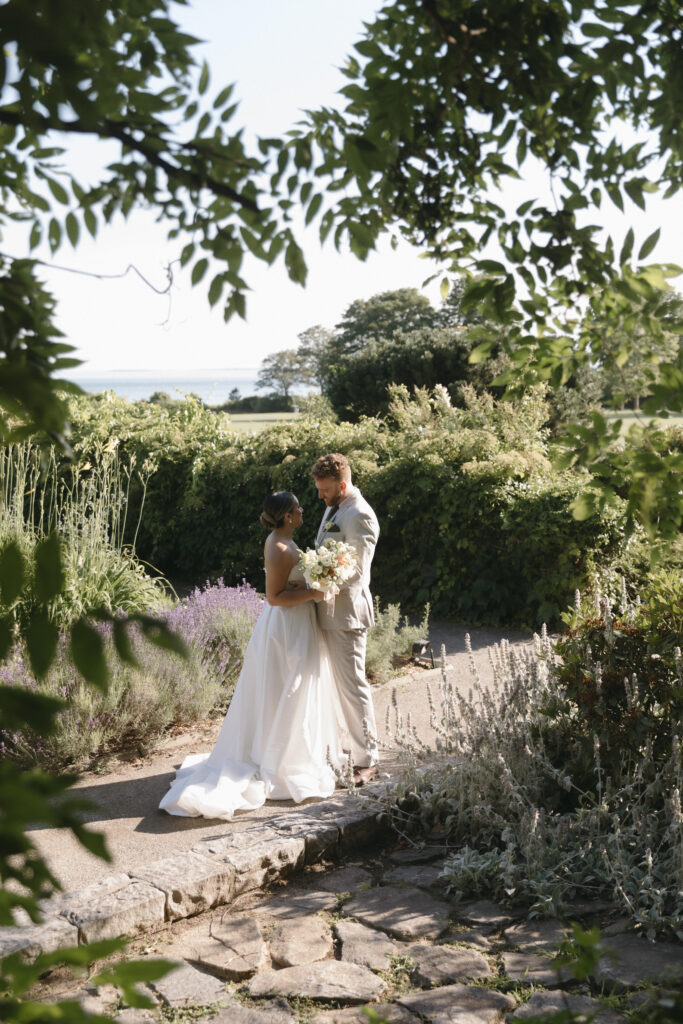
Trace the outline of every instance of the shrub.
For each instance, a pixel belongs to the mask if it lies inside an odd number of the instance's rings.
[[[422,621],[413,627],[406,618],[401,619],[400,605],[391,604],[381,609],[379,599],[375,598],[375,621],[367,635],[366,668],[374,683],[383,683],[393,676],[400,658],[410,653],[414,643],[428,635],[429,615],[429,606],[425,609]]]
[[[121,457],[157,467],[147,486],[136,550],[166,574],[190,582],[223,576],[230,585],[245,579],[257,587],[262,585],[263,532],[257,518],[265,494],[272,489],[293,489],[307,510],[305,524],[296,539],[303,548],[313,543],[317,525],[317,497],[310,469],[322,451],[341,451],[350,458],[355,481],[379,514],[381,533],[373,565],[373,588],[386,603],[399,603],[405,612],[417,615],[428,601],[434,614],[478,622],[520,624],[557,623],[571,596],[622,543],[624,530],[621,508],[606,508],[585,521],[574,520],[571,507],[585,480],[573,472],[551,472],[542,425],[547,414],[542,389],[531,390],[516,402],[499,402],[464,388],[461,408],[454,409],[444,388],[409,395],[406,388],[394,388],[388,417],[337,424],[314,417],[279,423],[255,437],[232,433],[228,421],[190,402],[183,413],[146,405],[146,412],[119,400],[102,402],[98,408],[79,398],[74,408],[74,448],[87,460],[115,440]],[[131,483],[132,522],[142,499],[142,486],[136,478]]]
[[[565,912],[572,900],[611,897],[650,938],[663,930],[680,934],[683,927],[683,894],[680,885],[683,857],[681,722],[683,679],[680,651],[672,651],[676,673],[670,687],[669,732],[654,725],[652,732],[662,736],[658,749],[637,721],[616,749],[606,747],[596,732],[592,741],[590,766],[575,756],[574,737],[586,735],[591,726],[585,720],[585,703],[572,700],[572,681],[543,632],[532,652],[514,653],[505,642],[496,650],[494,688],[484,691],[475,675],[468,699],[455,691],[444,673],[438,701],[431,701],[438,742],[432,750],[403,721],[396,705],[393,732],[404,750],[405,772],[395,796],[385,799],[385,812],[401,833],[412,830],[420,836],[434,827],[455,850],[443,870],[451,889],[463,896],[483,894],[506,903],[530,905],[537,914],[556,915]],[[587,675],[595,669],[586,645],[576,663]],[[664,646],[674,639],[666,622],[658,622],[659,642]],[[591,618],[586,618],[586,638],[592,631]],[[633,693],[633,683],[628,684],[624,693]]]
[[[580,785],[588,785],[593,771],[595,745],[599,746],[601,771],[618,781],[631,760],[637,762],[646,746],[655,765],[670,756],[671,740],[683,722],[680,651],[683,644],[683,578],[662,570],[651,575],[637,603],[630,600],[624,582],[616,612],[609,597],[598,591],[583,607],[578,594],[572,611],[563,617],[568,627],[555,646],[561,659],[555,670],[556,687],[544,712],[557,728],[558,757],[572,772]]]
[[[71,764],[83,768],[107,751],[130,743],[147,751],[170,724],[185,724],[205,718],[213,711],[226,709],[242,664],[244,651],[263,603],[251,587],[227,588],[221,582],[214,587],[196,591],[166,615],[167,622],[185,641],[190,652],[187,660],[148,644],[133,630],[132,643],[138,666],[119,663],[106,693],[94,690],[80,678],[68,656],[68,645],[62,640],[55,660],[43,681],[37,684],[20,647],[16,647],[7,662],[0,666],[0,683],[53,695],[68,702],[68,708],[58,714],[56,731],[48,737],[32,732],[1,734],[0,753],[23,762],[57,770]],[[115,659],[110,627],[100,627],[110,661]]]

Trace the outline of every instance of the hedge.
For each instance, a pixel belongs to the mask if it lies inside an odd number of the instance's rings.
[[[588,574],[615,551],[624,536],[622,512],[609,509],[582,522],[574,519],[570,506],[587,479],[575,473],[554,474],[546,456],[542,396],[531,394],[514,406],[469,394],[465,410],[452,410],[443,391],[410,399],[405,389],[397,389],[389,417],[337,424],[311,418],[282,422],[254,437],[231,432],[228,419],[191,405],[184,415],[157,407],[151,415],[115,398],[106,407],[81,398],[74,403],[74,446],[81,457],[96,458],[98,447],[116,442],[122,458],[157,466],[148,483],[137,545],[138,554],[171,578],[195,584],[222,576],[230,585],[245,580],[263,589],[262,553],[264,536],[257,519],[264,495],[271,489],[293,489],[305,509],[304,524],[296,539],[301,547],[312,545],[322,511],[309,470],[319,455],[328,451],[344,452],[352,464],[354,479],[379,515],[381,534],[373,566],[373,589],[384,602],[399,602],[405,611],[417,612],[429,600],[434,614],[479,623],[535,626],[544,621],[555,625],[576,589],[584,585]],[[141,500],[141,484],[131,490],[133,505]]]

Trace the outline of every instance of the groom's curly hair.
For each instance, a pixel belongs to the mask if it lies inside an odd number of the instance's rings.
[[[347,459],[343,454],[337,453],[331,453],[325,455],[318,459],[311,471],[314,478],[319,479],[328,478],[332,478],[336,480],[351,480],[351,471],[349,463]]]

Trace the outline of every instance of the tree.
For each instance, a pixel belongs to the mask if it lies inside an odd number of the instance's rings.
[[[608,202],[624,212],[626,199],[645,209],[647,194],[661,190],[670,197],[683,186],[683,135],[681,131],[683,21],[679,4],[664,0],[634,6],[626,0],[605,0],[598,6],[585,0],[504,0],[495,6],[479,0],[394,0],[385,4],[346,64],[345,108],[313,110],[292,139],[309,144],[313,154],[309,180],[344,197],[322,214],[321,231],[363,258],[384,231],[397,231],[455,272],[471,275],[461,305],[463,312],[478,305],[487,318],[505,324],[508,351],[514,361],[503,380],[514,390],[540,380],[556,386],[573,378],[580,364],[614,361],[603,345],[604,333],[583,318],[590,309],[594,324],[618,326],[624,314],[618,299],[640,302],[641,329],[652,339],[659,336],[657,295],[681,269],[646,264],[657,243],[659,230],[637,242],[628,223],[620,240],[608,237],[590,222],[596,207]],[[611,430],[599,416],[588,440],[569,434],[567,457],[594,471],[596,502],[611,501],[619,486],[630,494],[629,509],[654,534],[673,536],[683,523],[683,499],[672,481],[683,469],[681,453],[643,428],[633,448],[633,477]],[[647,404],[648,412],[683,411],[683,355],[664,364]],[[501,207],[498,196],[528,168],[532,157],[548,172],[549,199],[539,198],[535,184],[513,214]],[[499,339],[483,326],[472,358],[485,358]],[[650,451],[651,480],[646,494],[639,481]],[[644,124],[651,135],[647,140],[637,134]],[[489,251],[494,239],[503,255]]]
[[[660,323],[663,331],[657,337],[647,332],[638,314],[637,304],[633,310],[631,317],[625,318],[620,326],[606,325],[603,341],[604,383],[607,399],[613,405],[623,409],[627,403],[638,412],[642,400],[648,397],[659,376],[659,365],[675,363],[683,342],[683,335],[676,323],[683,320],[683,297],[677,292],[672,290],[661,294]]]
[[[362,415],[371,416],[387,414],[391,400],[389,392],[390,385],[405,385],[412,391],[415,387],[432,389],[437,385],[444,385],[457,404],[460,385],[466,382],[486,386],[495,375],[495,371],[485,379],[486,368],[494,359],[473,367],[469,361],[471,346],[466,328],[454,331],[424,327],[413,331],[398,331],[391,337],[369,342],[362,349],[340,359],[332,370],[326,392],[339,418],[355,421]]]
[[[209,67],[197,68],[191,53],[195,40],[180,30],[169,15],[172,0],[119,0],[115,9],[98,2],[75,8],[64,0],[10,1],[0,5],[0,40],[3,73],[0,83],[0,229],[11,220],[25,225],[32,250],[45,238],[53,254],[67,241],[75,248],[84,229],[92,236],[117,214],[127,217],[136,208],[152,209],[178,243],[179,265],[190,267],[192,284],[204,281],[213,267],[207,295],[211,306],[223,300],[225,316],[244,315],[246,286],[241,272],[245,251],[270,265],[282,255],[292,281],[305,282],[305,261],[290,226],[290,197],[279,181],[287,165],[302,166],[311,158],[305,141],[285,150],[282,140],[258,140],[255,152],[248,152],[240,130],[230,133],[227,127],[236,109],[230,85],[209,96]],[[14,417],[60,437],[65,411],[49,381],[56,373],[75,365],[51,322],[52,301],[37,280],[34,263],[0,251],[0,368],[4,386],[1,398]],[[69,167],[69,147],[84,136],[105,144],[106,160],[113,144],[118,153],[91,184],[83,184]]]
[[[334,340],[333,332],[319,325],[315,325],[300,333],[298,337],[300,344],[298,350],[300,365],[305,376],[305,381],[312,381],[316,383],[322,393],[325,393],[331,365],[333,359],[332,355]]]
[[[256,388],[261,389],[267,388],[286,399],[290,397],[291,390],[296,383],[302,379],[302,369],[298,351],[294,349],[287,349],[274,353],[263,360],[257,379]]]
[[[349,305],[336,328],[336,334],[330,347],[334,358],[360,351],[372,339],[379,340],[392,338],[398,331],[407,332],[424,327],[435,327],[436,314],[429,300],[414,288],[403,288],[378,294],[367,300],[356,300]]]

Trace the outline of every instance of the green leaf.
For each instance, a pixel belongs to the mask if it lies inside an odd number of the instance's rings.
[[[33,612],[29,623],[24,632],[24,637],[32,670],[37,679],[43,678],[53,661],[59,637],[59,631],[56,625],[50,621],[47,612],[40,610]]]
[[[634,242],[634,233],[632,228],[629,228],[625,237],[621,251],[619,261],[622,266],[629,261],[632,254]]]
[[[506,269],[504,265],[498,261],[487,259],[477,261],[477,269],[483,273],[490,274],[506,274]]]
[[[73,212],[69,212],[66,218],[65,225],[68,238],[74,248],[78,245],[80,229],[78,221]]]
[[[574,518],[580,521],[583,521],[589,518],[595,513],[596,509],[595,495],[591,492],[587,491],[579,495],[572,503],[571,508]]]
[[[463,294],[460,306],[462,311],[466,312],[471,309],[478,303],[483,301],[493,290],[495,286],[495,282],[489,278],[484,280],[474,281],[467,286]]]
[[[611,183],[606,183],[605,187],[608,195],[614,204],[620,211],[624,212],[624,205],[622,196],[618,185]]]
[[[191,242],[183,247],[180,258],[180,264],[183,268],[190,260],[194,254],[195,248],[195,244]]]
[[[97,233],[97,221],[94,213],[88,206],[83,212],[84,221],[87,229],[92,237],[95,238]]]
[[[211,307],[217,304],[220,299],[225,283],[224,278],[222,274],[217,274],[212,281],[208,293],[208,300]]]
[[[154,1008],[154,1002],[140,990],[140,985],[145,982],[158,980],[177,969],[177,963],[171,961],[159,960],[151,959],[122,960],[110,968],[98,974],[92,979],[92,983],[98,986],[113,985],[119,987],[122,991],[124,999],[129,1005],[138,1008]]]
[[[58,249],[61,242],[62,229],[58,221],[54,217],[49,221],[48,234],[48,238],[51,251],[53,253]]]
[[[604,38],[610,31],[608,27],[600,23],[588,22],[582,22],[580,26],[581,32],[586,36],[594,38]],[[586,8],[592,12],[590,13],[595,13],[592,8]]]
[[[198,86],[198,91],[200,95],[204,95],[206,93],[210,79],[210,72],[208,64],[205,60],[202,65]]]
[[[234,89],[234,84],[230,84],[220,91],[213,103],[214,110],[224,105],[231,96]]]
[[[649,235],[641,247],[638,253],[638,261],[642,260],[648,257],[656,246],[659,240],[661,229],[657,228],[653,233]]]
[[[305,224],[308,225],[314,219],[320,208],[322,203],[322,194],[316,193],[311,200],[305,215]]]
[[[64,205],[69,205],[69,198],[66,189],[58,182],[52,178],[46,176],[45,180],[46,180],[50,190],[57,201]]]
[[[481,343],[471,350],[468,361],[471,364],[477,364],[483,361],[489,357],[496,343],[495,339],[491,337],[491,339]]]
[[[440,283],[440,293],[442,301],[445,301],[450,291],[450,283],[447,277],[443,277]]]
[[[42,237],[42,227],[39,221],[34,221],[31,230],[29,240],[29,247],[31,251],[39,245]]]
[[[106,687],[108,678],[108,671],[105,658],[102,638],[95,628],[84,619],[80,619],[71,626],[71,652],[75,666],[87,681],[104,691]]]
[[[0,660],[4,660],[7,656],[12,645],[14,630],[14,620],[12,614],[0,615]]]
[[[629,197],[641,210],[645,210],[645,203],[643,195],[643,184],[642,180],[632,180],[624,182],[624,189]]]
[[[208,267],[208,258],[201,258],[194,266],[192,271],[191,278],[192,285],[195,285],[201,281]]]
[[[160,648],[177,654],[184,658],[188,658],[188,649],[181,636],[175,633],[164,623],[160,620],[142,615],[139,619],[143,633],[149,641]]]
[[[0,593],[4,605],[11,605],[21,593],[25,577],[25,562],[23,554],[16,542],[12,541],[5,546],[0,554]]]
[[[139,664],[134,652],[130,639],[128,631],[130,623],[125,619],[115,618],[113,621],[113,637],[116,650],[119,657],[123,662],[136,666]]]
[[[9,731],[20,730],[28,724],[30,728],[43,735],[52,735],[55,730],[55,718],[58,712],[68,707],[65,702],[38,692],[12,686],[0,686],[0,706],[2,710],[3,727]]]
[[[40,601],[46,603],[55,598],[62,591],[64,584],[64,577],[59,540],[57,534],[53,532],[47,537],[39,541],[35,549],[35,585],[36,593]]]

